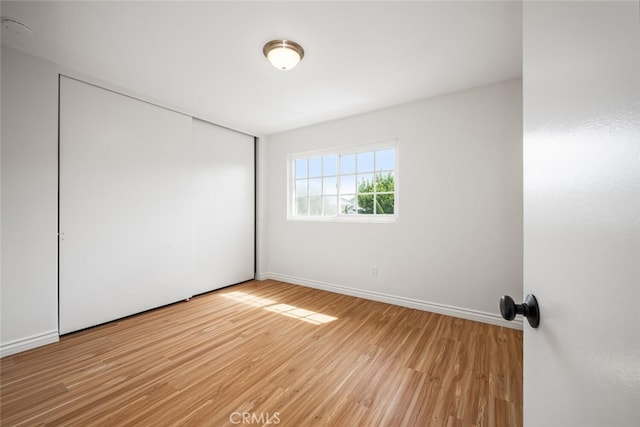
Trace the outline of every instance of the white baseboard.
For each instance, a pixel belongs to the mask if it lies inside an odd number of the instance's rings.
[[[2,357],[17,353],[59,341],[59,335],[57,329],[52,331],[46,332],[15,340],[0,344],[0,357]]]
[[[263,280],[270,279],[294,284],[328,291],[362,298],[436,313],[495,325],[520,330],[524,329],[522,319],[518,318],[513,321],[507,321],[497,314],[459,307],[425,301],[382,293],[353,288],[312,280],[275,273],[264,273],[256,280]]]
[[[268,273],[256,273],[255,278],[255,280],[257,280],[261,281],[266,280],[270,278]]]

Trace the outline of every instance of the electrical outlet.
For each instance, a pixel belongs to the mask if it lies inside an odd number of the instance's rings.
[[[371,277],[377,277],[378,275],[378,267],[376,266],[372,266],[371,269]]]

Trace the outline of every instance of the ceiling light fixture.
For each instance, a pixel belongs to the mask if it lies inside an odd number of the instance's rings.
[[[273,40],[266,43],[263,48],[263,52],[265,56],[274,67],[284,71],[292,69],[301,61],[304,56],[304,50],[298,43],[288,40]]]
[[[30,36],[33,34],[33,30],[28,26],[16,20],[9,18],[5,17],[1,17],[1,25],[3,29],[6,29],[14,33],[22,35]]]

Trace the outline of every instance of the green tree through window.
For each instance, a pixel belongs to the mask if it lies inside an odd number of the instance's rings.
[[[363,214],[394,214],[394,176],[390,173],[384,174],[380,173],[375,176],[375,182],[372,180],[365,180],[361,181],[358,187],[358,213]]]

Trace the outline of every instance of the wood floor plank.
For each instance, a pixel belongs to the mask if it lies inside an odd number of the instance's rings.
[[[514,330],[269,280],[252,281],[62,337],[58,343],[3,358],[0,362],[0,423],[4,426],[60,425],[103,426],[232,426],[245,424],[295,426],[522,426],[522,332]]]

